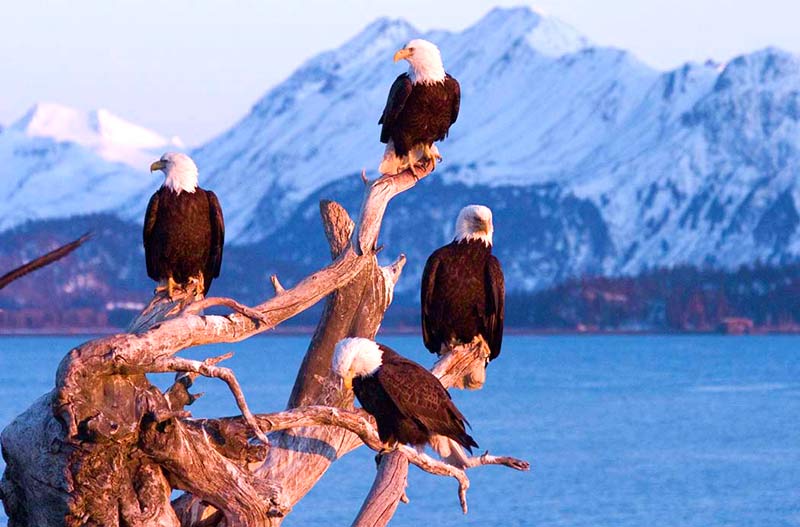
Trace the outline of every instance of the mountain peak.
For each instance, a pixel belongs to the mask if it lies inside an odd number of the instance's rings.
[[[368,34],[372,36],[376,36],[391,33],[401,33],[417,31],[411,24],[404,19],[400,18],[384,17],[379,17],[365,27],[360,34]]]
[[[776,47],[769,47],[736,57],[726,64],[716,83],[715,89],[719,91],[734,86],[750,86],[759,85],[764,86],[776,83],[785,83],[788,78],[800,79],[800,57]],[[797,85],[793,82],[788,84]]]
[[[30,136],[42,136],[49,137],[59,140],[65,140],[69,137],[88,132],[87,128],[88,124],[86,115],[77,109],[56,103],[48,102],[38,102],[27,111],[24,116],[12,125],[12,129]]]
[[[519,21],[523,20],[536,22],[547,15],[541,10],[528,6],[522,5],[511,7],[502,7],[498,6],[491,9],[478,23],[487,25],[494,24],[505,24],[509,22]]]
[[[49,102],[38,102],[20,119],[12,125],[10,129],[27,136],[48,138],[60,142],[69,142],[93,149],[106,160],[122,162],[142,169],[142,163],[158,150],[170,148],[182,148],[183,144],[178,138],[168,139],[153,131],[125,120],[105,109],[85,111],[57,103]]]
[[[370,56],[369,50],[382,49],[388,45],[395,46],[399,43],[404,43],[414,35],[420,32],[404,19],[397,19],[386,17],[382,17],[377,19],[368,25],[351,39],[346,42],[339,48],[338,52],[347,54],[356,53],[365,53]]]
[[[578,51],[591,46],[591,42],[571,26],[545,13],[544,11],[526,6],[506,8],[496,7],[490,11],[470,29],[477,34],[486,35],[486,39],[499,37],[508,42],[513,42],[520,38],[524,38],[530,47],[539,54],[551,57],[557,57]]]

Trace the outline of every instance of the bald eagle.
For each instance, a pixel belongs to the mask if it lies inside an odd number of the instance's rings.
[[[469,450],[478,445],[465,429],[466,420],[453,403],[448,392],[434,375],[418,364],[403,357],[391,349],[366,338],[346,338],[336,344],[333,362],[333,371],[343,379],[345,388],[352,388],[362,407],[376,419],[380,440],[390,446],[396,443],[408,444],[420,448],[438,436],[444,436],[453,440]]]
[[[491,209],[481,205],[469,205],[461,210],[457,218],[455,239],[449,244],[438,249],[428,258],[423,273],[421,287],[421,316],[423,339],[428,350],[437,354],[443,353],[442,346],[471,342],[479,334],[490,348],[489,360],[496,358],[500,352],[503,334],[504,312],[504,276],[498,259],[492,255],[493,227]]]
[[[430,160],[435,168],[437,158],[442,159],[433,143],[447,137],[450,126],[457,120],[460,104],[460,87],[457,80],[445,72],[439,49],[432,43],[418,38],[411,41],[394,55],[394,62],[404,58],[410,65],[408,72],[398,76],[390,89],[387,102],[379,122],[382,126],[380,140],[388,145],[379,169],[382,174],[395,174],[409,168],[416,174],[414,166],[417,162]]]
[[[166,290],[171,299],[176,285],[185,287],[191,282],[196,282],[198,291],[207,294],[213,279],[219,276],[224,245],[224,224],[222,211],[215,193],[198,187],[198,170],[192,159],[183,153],[166,153],[150,166],[151,171],[161,170],[165,175],[165,181],[159,190],[150,199],[144,219],[143,238],[148,276],[161,284],[157,290]]]

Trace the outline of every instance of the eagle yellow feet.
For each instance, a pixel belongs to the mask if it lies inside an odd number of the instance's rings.
[[[204,280],[204,276],[202,272],[197,275],[190,278],[186,288],[192,295],[196,297],[204,294],[205,288]]]
[[[407,157],[407,166],[410,171],[417,181],[425,171],[426,157],[426,145],[420,144],[409,150]],[[421,167],[422,171],[419,171],[417,167]]]
[[[395,451],[399,448],[397,441],[393,441],[390,443],[385,444],[383,448],[377,453],[376,452],[375,458],[376,468],[379,467],[381,460],[384,455],[389,454]]]
[[[413,162],[409,164],[408,168],[411,172],[415,179],[415,180],[419,180],[420,178],[420,174],[417,170],[417,163]]]
[[[169,300],[174,301],[178,298],[182,300],[187,298],[191,299],[199,296],[203,296],[205,288],[204,281],[204,277],[201,273],[192,277],[185,283],[179,283],[171,277],[161,281],[155,290],[154,294],[166,294]]]
[[[175,290],[179,285],[170,275],[165,283],[161,283],[157,286],[155,290],[155,294],[163,293],[165,292],[170,300],[174,299]]]
[[[437,162],[441,162],[442,158],[436,146],[432,144],[430,145],[423,145],[422,149],[423,153],[422,160],[425,162],[430,161],[432,165],[431,171],[436,170]]]

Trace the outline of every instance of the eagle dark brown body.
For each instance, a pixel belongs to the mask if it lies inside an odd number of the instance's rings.
[[[380,438],[385,444],[396,442],[418,446],[426,444],[434,434],[451,438],[469,450],[478,445],[465,429],[466,420],[452,401],[449,394],[436,377],[420,365],[403,357],[387,347],[379,344],[382,354],[382,364],[373,375],[353,378],[353,390],[363,408],[375,417]]]
[[[445,138],[448,134],[449,128],[457,120],[460,104],[460,87],[458,82],[448,74],[442,82],[422,83],[413,83],[409,75],[405,73],[397,77],[390,90],[387,103],[379,122],[382,126],[380,141],[384,144],[393,141],[396,155],[401,157],[408,155],[409,150],[420,144],[430,145]]]
[[[453,242],[436,250],[428,259],[422,276],[421,293],[421,312],[423,339],[427,349],[434,353],[440,353],[442,344],[447,344],[454,340],[469,344],[477,334],[483,336],[490,349],[490,361],[499,355],[502,341],[504,316],[504,278],[499,261],[491,253],[491,247],[480,240],[463,240]]]
[[[224,239],[224,225],[221,207],[214,193],[197,187],[194,192],[177,192],[163,185],[150,199],[145,217],[143,236],[148,276],[157,281],[164,281],[171,277],[177,284],[186,284],[190,278],[202,275],[205,295],[208,291],[213,279],[219,276],[222,258]]]

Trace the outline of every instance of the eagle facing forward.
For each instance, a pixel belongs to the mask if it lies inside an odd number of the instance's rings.
[[[165,174],[164,184],[150,199],[144,221],[143,238],[148,276],[160,283],[157,291],[166,289],[168,296],[172,299],[175,286],[185,287],[193,282],[198,291],[207,294],[213,279],[219,276],[222,258],[224,239],[224,222],[221,208],[215,193],[198,187],[198,170],[192,159],[183,153],[167,153],[150,166],[151,172],[159,170]]]
[[[438,249],[429,256],[424,269],[421,284],[421,319],[424,344],[432,353],[441,354],[449,345],[470,342],[477,336],[482,337],[488,348],[488,360],[492,360],[499,355],[503,339],[505,291],[503,272],[499,261],[492,253],[494,227],[491,209],[481,205],[470,205],[461,209],[456,222],[456,234],[453,242]]]
[[[460,87],[457,80],[445,72],[439,49],[432,43],[419,38],[411,41],[394,55],[394,62],[404,59],[410,63],[409,71],[397,77],[390,90],[385,108],[379,122],[382,126],[380,141],[388,145],[379,168],[381,174],[396,174],[408,168],[416,175],[415,165],[420,162],[432,161],[434,169],[437,161],[442,159],[433,143],[447,137],[450,127],[457,119],[460,106]]]

